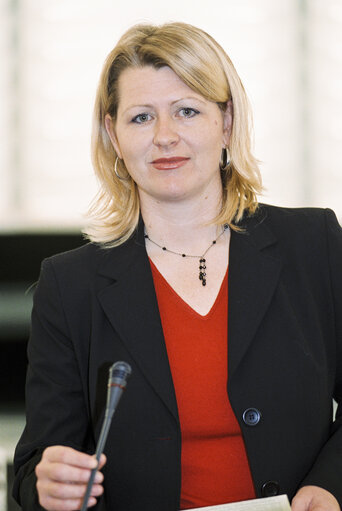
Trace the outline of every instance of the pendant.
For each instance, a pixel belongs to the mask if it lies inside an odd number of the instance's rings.
[[[202,287],[206,285],[206,271],[205,273],[206,265],[206,260],[205,258],[201,258],[199,261],[199,279],[200,279],[202,283]]]

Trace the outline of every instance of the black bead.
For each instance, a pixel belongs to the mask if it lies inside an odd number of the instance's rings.
[[[148,235],[146,233],[144,236],[145,239],[148,239]]]
[[[202,282],[202,286],[206,286],[206,279],[203,279]]]
[[[186,257],[186,254],[182,254],[182,257]]]
[[[216,244],[216,240],[215,241],[214,239],[213,244]]]
[[[162,247],[162,250],[166,251],[168,249],[166,247]]]

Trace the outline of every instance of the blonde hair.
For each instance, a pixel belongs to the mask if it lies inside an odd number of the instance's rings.
[[[256,194],[261,191],[261,179],[257,161],[251,153],[251,116],[246,93],[239,77],[230,59],[222,48],[212,37],[202,30],[186,23],[174,22],[159,26],[143,24],[135,25],[124,34],[106,59],[99,82],[94,109],[92,140],[92,159],[95,172],[100,184],[100,189],[89,210],[91,222],[84,232],[90,240],[110,246],[115,246],[124,242],[132,235],[138,224],[140,209],[139,197],[136,184],[129,176],[123,160],[118,160],[117,170],[120,176],[127,176],[126,180],[118,179],[113,170],[117,155],[110,140],[105,127],[105,117],[108,113],[115,122],[119,99],[118,82],[121,72],[128,68],[137,68],[147,65],[158,69],[167,65],[191,88],[208,100],[216,103],[224,112],[228,101],[232,100],[233,108],[233,122],[229,144],[230,162],[221,172],[223,188],[223,194],[221,210],[214,222],[218,224],[228,224],[234,229],[246,210],[250,213],[254,212],[257,206]]]

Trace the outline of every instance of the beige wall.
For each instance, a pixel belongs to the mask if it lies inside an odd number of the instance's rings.
[[[169,20],[182,20],[200,26],[217,38],[231,56],[249,94],[255,117],[255,153],[261,161],[265,187],[264,201],[289,206],[311,205],[333,207],[342,219],[342,202],[340,198],[342,179],[341,163],[342,159],[342,3],[335,0],[227,0],[212,0],[208,11],[208,2],[175,0],[167,4],[155,0],[120,2],[120,11],[117,2],[109,0],[23,0],[16,2],[0,0],[0,12],[3,25],[0,34],[0,138],[0,229],[79,228],[83,221],[82,216],[96,189],[89,158],[89,140],[91,113],[96,84],[103,60],[120,35],[128,26],[141,21],[163,22]]]

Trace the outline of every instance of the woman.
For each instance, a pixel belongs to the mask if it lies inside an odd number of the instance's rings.
[[[236,70],[220,46],[203,31],[180,22],[160,26],[135,26],[126,33],[108,57],[99,84],[94,116],[93,161],[102,188],[92,210],[94,221],[87,233],[92,243],[44,262],[34,301],[27,382],[27,425],[17,448],[15,495],[25,511],[43,508],[49,510],[79,510],[91,469],[96,465],[93,456],[103,416],[108,366],[117,360],[126,360],[134,369],[127,390],[114,419],[88,506],[106,504],[108,510],[179,510],[284,493],[289,494],[293,511],[339,511],[342,500],[342,432],[340,412],[332,423],[332,397],[339,401],[342,393],[342,323],[341,230],[332,211],[304,209],[294,210],[256,204],[261,185],[257,164],[250,150],[247,100]]]

